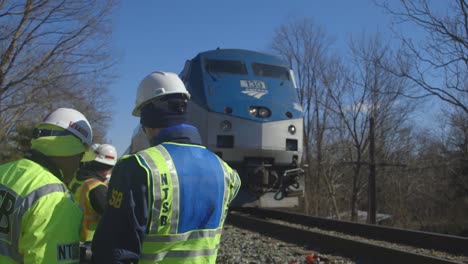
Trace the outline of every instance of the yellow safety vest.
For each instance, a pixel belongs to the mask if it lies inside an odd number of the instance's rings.
[[[184,263],[199,264],[215,264],[224,221],[228,211],[229,204],[235,196],[240,186],[240,178],[230,167],[214,154],[208,151],[203,152],[206,157],[207,166],[220,166],[219,170],[223,175],[224,180],[220,180],[224,184],[221,204],[219,209],[220,215],[215,227],[207,229],[195,229],[180,233],[179,228],[180,221],[179,216],[180,212],[184,208],[179,208],[181,195],[180,191],[183,175],[178,175],[178,170],[175,166],[169,149],[178,148],[205,148],[200,146],[171,143],[166,143],[150,148],[136,154],[138,162],[147,171],[148,179],[148,190],[154,190],[150,192],[149,202],[149,209],[150,215],[147,226],[147,230],[142,247],[140,263],[163,263],[180,264]],[[193,161],[189,160],[183,160],[184,166]],[[203,190],[209,192],[213,190]]]
[[[79,263],[79,233],[82,214],[78,204],[74,201],[65,184],[47,170],[40,165],[28,159],[22,159],[0,166],[0,264],[19,263]]]
[[[79,204],[83,211],[83,215],[82,226],[80,236],[80,241],[84,242],[88,241],[92,241],[97,225],[101,217],[92,207],[89,195],[92,190],[97,187],[101,185],[106,186],[103,182],[99,180],[94,178],[90,178],[83,181],[77,180],[76,176],[72,181],[69,186],[74,198]]]

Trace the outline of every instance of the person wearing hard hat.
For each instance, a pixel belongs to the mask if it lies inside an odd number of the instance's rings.
[[[76,176],[69,185],[69,187],[75,199],[80,205],[83,210],[84,216],[82,222],[81,236],[80,241],[83,242],[91,242],[98,222],[99,222],[101,214],[103,213],[107,202],[107,186],[105,182],[110,175],[117,160],[117,152],[114,146],[107,144],[94,144],[94,152],[96,156],[94,160],[86,163],[80,168]]]
[[[230,202],[234,199],[240,187],[240,179],[237,173],[216,155],[202,146],[200,136],[196,127],[186,124],[187,104],[190,95],[177,74],[168,72],[153,72],[144,78],[138,87],[136,105],[132,114],[138,116],[144,132],[152,146],[134,154],[122,157],[115,166],[109,185],[108,204],[95,233],[92,245],[92,263],[215,263],[224,222]]]
[[[72,197],[67,187],[82,162],[93,160],[94,154],[90,147],[92,140],[92,129],[86,117],[81,113],[73,109],[65,108],[60,108],[50,113],[41,123],[35,127],[31,141],[31,150],[24,158],[0,166],[0,263],[77,263],[79,259],[79,239],[82,214],[79,206]]]

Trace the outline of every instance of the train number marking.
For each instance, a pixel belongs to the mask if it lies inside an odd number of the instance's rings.
[[[255,80],[240,80],[240,86],[246,89],[241,93],[254,97],[258,99],[267,94],[268,92],[266,85],[263,81]]]
[[[255,80],[240,80],[240,86],[249,89],[267,89],[266,85],[263,81]]]

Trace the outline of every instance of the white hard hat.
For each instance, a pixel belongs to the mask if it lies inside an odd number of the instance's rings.
[[[91,148],[94,152],[99,148],[100,144],[96,143],[93,143],[91,146]]]
[[[155,71],[147,76],[141,81],[137,91],[136,102],[135,107],[131,113],[135,116],[140,116],[140,112],[142,107],[154,99],[165,95],[172,94],[184,94],[189,100],[190,94],[186,89],[184,84],[177,74],[172,72],[163,72]]]
[[[94,151],[96,156],[95,161],[105,164],[113,166],[116,164],[117,160],[117,152],[115,147],[109,144],[101,144],[103,145],[99,145],[95,151]]]
[[[59,108],[48,115],[42,122],[42,124],[51,124],[63,128],[71,133],[80,139],[86,146],[91,146],[92,142],[92,129],[90,124],[84,115],[78,111],[73,109],[67,108]]]

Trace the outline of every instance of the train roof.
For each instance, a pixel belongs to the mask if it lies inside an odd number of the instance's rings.
[[[198,53],[195,58],[199,56],[202,57],[207,57],[215,59],[229,59],[238,60],[240,59],[265,63],[270,64],[283,66],[289,68],[286,62],[274,55],[269,54],[261,52],[251,50],[239,49],[214,49],[216,50],[211,50]]]

